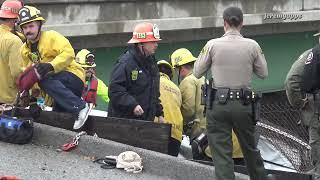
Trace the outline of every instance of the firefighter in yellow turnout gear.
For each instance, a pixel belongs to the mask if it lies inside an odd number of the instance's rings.
[[[173,76],[173,68],[166,60],[162,60],[157,62],[160,74],[160,98],[164,113],[164,119],[165,119],[164,123],[168,123],[172,125],[171,132],[171,137],[169,141],[168,154],[174,156],[178,156],[180,148],[182,138],[183,124],[183,118],[181,112],[181,105],[182,101],[181,97],[181,93],[179,89],[176,84],[174,84],[171,80]]]
[[[14,102],[16,96],[18,91],[15,82],[18,75],[22,72],[21,65],[22,60],[21,55],[17,53],[22,45],[21,39],[12,33],[13,30],[18,17],[18,10],[22,7],[21,2],[13,0],[8,0],[2,3],[0,14],[0,58],[0,80],[1,84],[0,89],[0,103],[10,104]]]
[[[92,105],[87,103],[81,99],[85,77],[83,68],[75,62],[75,57],[74,50],[68,40],[62,35],[55,31],[41,31],[41,27],[45,20],[42,16],[40,10],[31,6],[25,6],[19,10],[19,25],[27,40],[21,48],[22,59],[23,58],[24,67],[28,67],[32,66],[38,75],[38,84],[41,90],[42,90],[55,100],[53,108],[56,111],[72,113],[78,116],[74,124],[74,129],[78,129],[82,127],[86,121]]]
[[[179,81],[182,79],[179,85],[182,97],[182,102],[181,111],[183,116],[184,124],[184,128],[189,123],[193,121],[191,129],[191,132],[188,132],[188,129],[184,129],[185,133],[190,137],[190,142],[191,142],[202,133],[206,133],[206,119],[204,116],[204,107],[201,103],[201,86],[206,82],[204,77],[198,79],[192,74],[193,65],[196,59],[188,49],[184,48],[181,48],[174,51],[171,57],[172,66],[177,70]],[[233,151],[233,158],[244,158],[236,135],[232,131]],[[205,156],[212,158],[209,146],[204,148],[204,152]],[[193,149],[193,153],[194,159],[201,159],[204,155],[199,155],[199,153]]]
[[[96,96],[100,97],[104,103],[108,103],[109,101],[108,92],[108,88],[103,81],[97,78],[96,75],[96,70],[95,55],[88,50],[86,49],[82,49],[82,50],[78,52],[75,59],[78,64],[83,68],[84,68],[86,76],[86,81],[84,91],[82,95],[83,99],[90,103],[92,103],[96,104]]]

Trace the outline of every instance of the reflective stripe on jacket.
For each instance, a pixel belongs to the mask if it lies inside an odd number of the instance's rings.
[[[98,79],[97,96],[101,98],[103,102],[108,103],[109,101],[108,91],[108,87],[106,85],[102,80]]]

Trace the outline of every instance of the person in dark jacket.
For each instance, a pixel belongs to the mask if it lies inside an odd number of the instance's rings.
[[[159,97],[160,97],[159,86],[159,72],[154,55],[155,51],[157,48],[157,41],[161,40],[160,37],[157,25],[149,23],[141,23],[136,25],[134,30],[132,39],[127,43],[129,44],[128,49],[119,59],[112,70],[111,77],[109,84],[109,96],[110,100],[108,108],[108,116],[113,117],[135,119],[150,121],[154,121],[157,116],[160,122],[164,122],[162,106]]]

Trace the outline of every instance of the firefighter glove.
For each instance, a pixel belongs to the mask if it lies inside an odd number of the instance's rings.
[[[36,64],[35,67],[37,71],[41,77],[42,80],[49,72],[54,70],[53,66],[49,63],[38,63],[40,64]]]

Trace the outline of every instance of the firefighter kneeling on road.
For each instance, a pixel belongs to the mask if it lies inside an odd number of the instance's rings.
[[[74,51],[69,41],[59,33],[55,31],[41,31],[42,24],[45,20],[37,8],[30,6],[25,6],[19,10],[19,25],[27,40],[23,45],[21,49],[21,53],[23,60],[23,66],[28,69],[23,74],[18,81],[20,88],[20,90],[27,91],[29,87],[25,89],[21,89],[22,84],[26,84],[25,80],[31,81],[28,79],[23,79],[27,76],[22,76],[31,69],[37,75],[32,77],[37,79],[32,82],[38,82],[39,87],[47,94],[54,99],[53,111],[56,111],[73,113],[78,116],[74,124],[73,129],[80,129],[85,123],[92,105],[87,103],[81,99],[85,79],[84,70],[75,61],[75,56]]]
[[[95,106],[97,105],[96,100],[97,96],[98,96],[102,99],[104,103],[108,103],[109,101],[108,92],[108,88],[103,81],[97,78],[96,75],[96,70],[95,55],[86,49],[82,49],[82,50],[78,52],[75,59],[78,64],[83,68],[84,68],[86,76],[86,81],[82,97],[85,101],[89,103],[93,103]]]
[[[172,125],[171,132],[171,136],[169,142],[168,150],[168,154],[174,156],[178,156],[182,139],[183,124],[183,120],[181,112],[181,104],[182,102],[180,89],[171,80],[173,76],[173,69],[171,65],[166,60],[162,60],[157,62],[160,74],[160,98],[164,113],[165,121],[164,123],[168,123]]]

